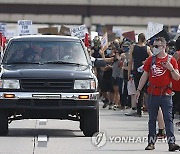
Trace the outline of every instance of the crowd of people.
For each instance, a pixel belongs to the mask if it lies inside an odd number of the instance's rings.
[[[133,42],[127,39],[117,38],[114,41],[110,42],[108,47],[104,52],[101,48],[101,40],[97,35],[93,41],[93,45],[91,48],[91,56],[95,58],[103,58],[106,62],[106,66],[102,68],[97,68],[96,72],[99,83],[99,89],[103,103],[103,108],[107,108],[115,110],[120,109],[125,109],[130,108],[130,112],[125,113],[126,116],[131,116],[142,117],[143,110],[149,112],[149,120],[148,127],[149,125],[148,145],[144,150],[151,150],[156,149],[154,145],[157,138],[168,138],[169,151],[175,151],[180,149],[179,145],[175,144],[174,129],[173,119],[175,114],[179,115],[180,109],[180,76],[179,72],[180,68],[180,37],[175,41],[171,41],[167,42],[163,37],[155,37],[149,40],[146,40],[145,35],[142,33],[138,35],[138,42]],[[158,123],[159,130],[156,134],[156,120]],[[177,122],[176,125],[179,126],[180,122]]]

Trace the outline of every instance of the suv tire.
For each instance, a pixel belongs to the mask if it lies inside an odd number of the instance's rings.
[[[94,109],[96,110],[88,110],[84,111],[83,118],[82,122],[81,123],[83,127],[83,134],[87,137],[92,137],[94,133],[99,132],[99,109]]]
[[[8,119],[7,112],[6,111],[2,111],[1,109],[0,114],[0,136],[4,136],[8,134]]]

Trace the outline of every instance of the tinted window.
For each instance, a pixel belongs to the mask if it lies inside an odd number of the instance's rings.
[[[49,42],[42,41],[44,42],[35,41],[37,42],[29,41],[24,42],[16,41],[12,41],[7,50],[5,54],[5,58],[3,62],[5,63],[22,62],[36,62],[45,63],[51,61],[58,61],[58,60],[66,62],[77,63],[87,65],[87,60],[82,46],[81,43],[77,42],[51,42],[47,41]]]

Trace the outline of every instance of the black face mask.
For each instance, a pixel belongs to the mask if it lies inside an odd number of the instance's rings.
[[[116,49],[120,47],[120,45],[118,43],[114,43],[114,45],[116,48]]]

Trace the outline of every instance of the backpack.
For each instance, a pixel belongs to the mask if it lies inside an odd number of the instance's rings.
[[[164,91],[168,88],[170,88],[171,90],[172,86],[172,82],[170,82],[170,84],[164,87],[158,87],[154,85],[152,85],[148,80],[148,86],[152,86],[154,88],[160,88],[161,89],[161,93],[162,95]],[[152,70],[153,68],[154,63],[155,65],[156,60],[156,56],[152,56],[151,67]],[[167,62],[171,62],[170,61],[172,57],[173,56],[168,54],[168,57]]]
[[[155,63],[156,59],[156,56],[152,56],[151,67],[152,69],[152,67]],[[168,54],[168,57],[167,62],[171,62],[170,61],[172,57],[173,56]]]

